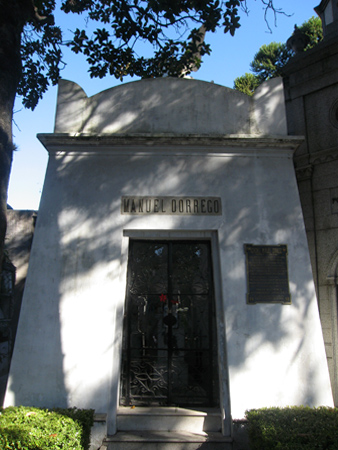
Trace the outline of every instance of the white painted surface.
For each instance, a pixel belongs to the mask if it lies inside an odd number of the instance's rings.
[[[298,404],[333,405],[306,239],[291,155],[298,141],[287,137],[258,139],[256,134],[242,136],[242,120],[234,121],[233,116],[244,117],[244,112],[225,110],[219,117],[219,123],[213,125],[206,114],[205,121],[212,128],[209,136],[197,136],[200,121],[187,121],[188,134],[182,135],[184,124],[172,119],[173,133],[168,136],[154,126],[167,123],[169,112],[154,108],[159,115],[152,124],[154,105],[141,103],[143,90],[148,91],[170,87],[168,95],[175,97],[184,118],[189,116],[184,102],[194,93],[211,115],[216,98],[210,92],[221,90],[226,106],[239,98],[231,90],[190,80],[166,79],[136,83],[100,94],[98,98],[126,98],[121,110],[135,111],[141,120],[134,123],[137,135],[129,134],[133,127],[125,123],[119,131],[128,131],[128,136],[101,134],[106,130],[114,131],[117,120],[116,111],[112,109],[111,114],[88,115],[88,128],[102,135],[72,137],[80,122],[74,106],[74,122],[70,118],[74,102],[82,102],[78,87],[74,85],[74,98],[68,93],[71,103],[58,104],[57,130],[65,134],[42,135],[41,139],[49,150],[50,158],[37,224],[5,405],[24,404],[43,406],[73,406],[94,408],[97,413],[108,413],[110,432],[114,432],[120,367],[119,363],[125,290],[128,235],[136,232],[147,237],[175,238],[179,232],[194,237],[196,232],[217,235],[219,262],[215,272],[220,274],[218,332],[220,372],[226,421],[229,417],[225,392],[230,385],[231,417],[242,418],[246,409],[264,406],[280,406]],[[292,305],[247,305],[244,244],[287,244]],[[213,196],[222,198],[223,216],[128,216],[119,214],[121,197],[130,195],[159,196]],[[231,133],[237,130],[241,135],[219,137],[220,130],[231,125]],[[274,126],[271,120],[266,130],[275,136],[281,130],[279,120]],[[65,100],[63,86],[59,102]],[[103,105],[97,101],[96,113]],[[157,131],[163,134],[145,134]]]
[[[256,90],[253,96],[254,110],[254,119],[257,126],[257,130],[258,134],[267,135],[273,134],[278,135],[286,135],[287,133],[285,105],[284,102],[284,95],[282,78],[278,77],[279,78],[273,78],[261,84]]]
[[[276,78],[262,84],[253,98],[232,89],[211,83],[188,79],[160,78],[155,80],[147,79],[118,86],[88,98],[85,92],[75,83],[60,79],[59,84],[58,102],[55,125],[55,133],[69,133],[73,135],[81,133],[97,134],[118,133],[142,133],[201,134],[243,134],[286,135],[286,122],[283,98],[282,78]]]

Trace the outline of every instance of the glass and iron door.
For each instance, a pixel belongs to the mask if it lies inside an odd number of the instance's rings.
[[[217,406],[219,401],[218,386],[217,359],[216,330],[210,243],[206,241],[146,241],[130,240],[125,319],[123,341],[122,368],[120,403],[126,405]]]

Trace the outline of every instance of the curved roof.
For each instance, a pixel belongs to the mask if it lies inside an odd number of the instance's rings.
[[[252,135],[286,134],[283,93],[281,80],[271,80],[269,88],[263,87],[259,89],[253,98],[232,89],[212,83],[190,79],[168,78],[147,79],[119,85],[89,97],[78,84],[65,80],[60,80],[55,125],[55,133],[80,134],[146,133],[227,135],[238,134]]]

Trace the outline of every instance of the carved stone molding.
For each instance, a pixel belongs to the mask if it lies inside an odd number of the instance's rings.
[[[336,128],[338,128],[338,99],[336,99],[333,103],[330,108],[329,115],[330,121],[332,125]]]
[[[296,169],[296,173],[297,181],[304,181],[310,179],[312,176],[313,170],[313,166],[314,165],[310,164],[309,165],[297,168]]]
[[[327,265],[326,270],[327,278],[327,283],[333,285],[338,284],[338,250],[336,250],[332,255]]]
[[[322,152],[318,152],[317,154],[311,155],[311,163],[317,165],[317,164],[321,164],[333,161],[338,159],[338,148],[332,148]]]

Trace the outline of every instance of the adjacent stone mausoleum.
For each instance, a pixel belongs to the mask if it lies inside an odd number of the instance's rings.
[[[189,438],[189,432],[218,432],[230,446],[232,432],[231,419],[242,419],[246,409],[268,406],[305,405],[332,405],[332,397],[308,248],[292,157],[302,141],[301,137],[287,135],[282,83],[279,78],[263,84],[252,98],[222,86],[195,80],[165,78],[153,80],[144,80],[115,87],[89,98],[77,84],[64,80],[60,82],[54,134],[38,135],[50,156],[33,245],[5,404],[21,404],[52,407],[76,406],[92,408],[106,417],[108,436],[147,430],[179,431],[187,442],[198,442]]]
[[[322,19],[324,39],[311,50],[297,54],[284,69],[284,84],[288,129],[289,135],[303,135],[304,140],[295,153],[294,162],[310,252],[312,267],[317,290],[317,295],[335,404],[338,405],[338,311],[337,306],[338,262],[338,181],[337,177],[338,165],[338,2],[330,0],[323,0],[315,9]]]

